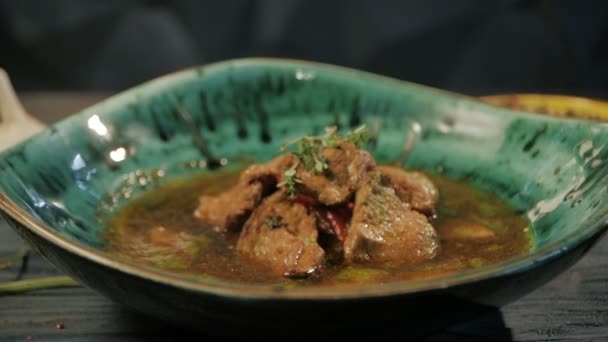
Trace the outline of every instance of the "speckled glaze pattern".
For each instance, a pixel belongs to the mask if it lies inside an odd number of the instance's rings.
[[[549,264],[591,243],[601,232],[608,217],[608,166],[608,123],[559,119],[498,108],[468,97],[348,69],[297,61],[262,59],[244,59],[195,68],[162,77],[124,92],[55,124],[44,132],[0,155],[0,188],[6,205],[15,205],[23,219],[7,215],[17,230],[59,267],[87,284],[95,277],[77,268],[106,259],[99,268],[108,267],[108,276],[126,279],[145,288],[147,283],[171,284],[173,278],[159,271],[154,281],[147,281],[144,276],[122,268],[101,251],[93,258],[82,255],[101,248],[99,236],[105,216],[125,200],[167,179],[205,172],[213,172],[204,144],[219,164],[230,166],[245,155],[262,162],[275,156],[282,142],[305,134],[319,134],[330,124],[345,130],[366,123],[376,135],[368,148],[380,162],[398,161],[409,141],[415,141],[404,166],[426,170],[469,181],[478,186],[498,193],[533,223],[536,244],[530,255],[473,273],[454,282],[460,284],[527,271],[543,264]],[[41,222],[59,240],[82,247],[84,252],[66,251],[29,230],[27,222]],[[411,286],[369,289],[376,296],[415,291]],[[123,302],[128,293],[119,294],[116,287],[92,284],[95,288]],[[205,284],[179,283],[178,287],[200,292],[198,299],[207,298]],[[419,288],[444,287],[452,283],[448,280],[429,283]],[[144,299],[130,304],[145,311]],[[330,289],[326,298],[341,297]],[[562,270],[554,267],[543,279]],[[368,292],[353,290],[349,297]],[[273,299],[290,295],[282,292]]]

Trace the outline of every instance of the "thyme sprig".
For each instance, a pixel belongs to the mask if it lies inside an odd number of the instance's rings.
[[[296,185],[303,182],[296,176],[296,169],[300,162],[307,171],[314,170],[315,174],[321,174],[329,168],[327,161],[321,154],[322,148],[332,148],[343,142],[351,143],[358,148],[363,147],[371,137],[366,125],[362,125],[343,136],[337,134],[337,126],[330,126],[326,128],[324,134],[319,136],[312,136],[306,135],[286,143],[282,145],[279,151],[282,152],[295,145],[296,149],[293,153],[296,158],[296,162],[289,168],[284,171],[281,181],[276,186],[280,188],[286,186],[286,196],[296,196]]]
[[[296,189],[296,185],[302,183],[302,180],[296,177],[296,169],[300,161],[296,160],[296,162],[289,168],[285,170],[282,176],[281,180],[277,185],[278,189],[279,188],[286,186],[285,194],[289,197],[295,196],[297,192]]]
[[[371,137],[371,135],[369,131],[365,125],[361,125],[353,131],[346,134],[344,140],[353,144],[358,148],[362,148],[368,142]]]
[[[283,219],[279,216],[269,216],[265,221],[265,223],[271,230],[287,226],[282,220]]]

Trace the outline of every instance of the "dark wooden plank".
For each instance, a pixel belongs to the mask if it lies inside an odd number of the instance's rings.
[[[543,287],[498,311],[489,312],[479,317],[456,325],[423,339],[425,341],[487,341],[504,340],[531,341],[587,340],[608,341],[608,238],[604,238],[588,255],[573,267]],[[27,336],[32,336],[34,341],[145,341],[218,340],[212,337],[189,332],[186,338],[177,338],[180,329],[133,312],[86,288],[68,288],[38,291],[23,294],[0,297],[0,341],[25,341]],[[76,111],[107,96],[103,94],[83,96],[72,94],[36,94],[24,96],[26,108],[46,122],[52,122],[65,115]],[[0,256],[16,252],[23,243],[4,223],[0,221]],[[26,278],[62,274],[38,255],[32,255]],[[16,276],[17,267],[0,271],[0,281],[10,281]],[[63,323],[65,327],[61,331],[55,328],[56,323]]]
[[[593,340],[608,340],[608,238],[604,237],[590,252],[590,253],[569,270],[546,285],[527,296],[523,299],[509,305],[502,310],[505,320],[518,340]]]

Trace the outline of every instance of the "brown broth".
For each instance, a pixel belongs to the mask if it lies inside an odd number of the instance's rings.
[[[329,286],[334,285],[368,283],[427,278],[465,270],[502,261],[529,251],[533,244],[528,222],[494,194],[477,189],[464,182],[452,180],[441,176],[429,175],[440,191],[437,219],[431,220],[441,239],[441,252],[433,261],[406,267],[392,267],[371,264],[346,266],[338,265],[327,265],[319,275],[311,279],[289,280],[272,274],[264,267],[241,258],[236,252],[235,246],[238,235],[226,234],[201,225],[192,215],[202,193],[212,194],[221,192],[236,181],[238,173],[233,171],[167,183],[135,199],[121,210],[111,219],[109,228],[103,235],[107,250],[115,255],[186,275],[193,278],[218,279],[241,282],[282,284],[290,286],[309,285]]]

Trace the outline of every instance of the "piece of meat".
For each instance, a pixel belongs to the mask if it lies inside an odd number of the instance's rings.
[[[284,171],[291,166],[294,161],[294,155],[290,153],[275,158],[265,163],[253,164],[244,170],[239,177],[239,182],[250,183],[257,180],[269,178],[274,179],[275,183],[281,178]]]
[[[328,166],[327,170],[320,174],[315,173],[315,170],[306,170],[302,162],[297,168],[296,176],[302,181],[301,188],[321,203],[327,205],[333,205],[346,202],[354,193],[360,182],[375,165],[375,161],[369,152],[359,149],[355,146],[349,143],[343,142],[332,148],[325,148],[319,153],[325,160]]]
[[[295,196],[289,197],[287,200],[304,205],[315,217],[318,233],[318,242],[325,252],[326,263],[333,264],[340,264],[343,260],[343,244],[347,231],[347,226],[350,221],[352,214],[352,210],[354,203],[350,202],[332,206],[326,206],[321,204],[313,198],[298,192]]]
[[[276,158],[266,163],[254,164],[245,169],[240,175],[237,184],[226,191],[216,195],[204,195],[199,197],[199,204],[193,215],[202,223],[226,230],[240,230],[251,213],[264,197],[275,191],[277,182],[284,168],[288,167],[293,157],[290,153]]]
[[[290,201],[279,191],[264,200],[254,211],[245,224],[237,243],[237,252],[255,261],[267,265],[275,274],[293,277],[301,277],[310,275],[320,268],[324,261],[324,252],[317,242],[318,234],[314,215],[308,212],[307,208],[302,204]]]
[[[373,173],[358,189],[355,196],[355,204],[350,228],[344,246],[345,260],[349,262],[366,261],[383,262],[399,264],[412,264],[431,259],[435,257],[439,249],[438,237],[435,230],[425,216],[411,209],[397,197],[394,189],[388,184],[383,184],[379,173]]]
[[[394,189],[397,195],[401,200],[410,205],[412,209],[419,211],[427,215],[432,216],[436,214],[435,206],[439,198],[439,193],[437,188],[427,176],[420,172],[403,170],[402,168],[394,166],[379,166],[376,168],[382,175],[387,178]]]
[[[250,184],[246,184],[239,183],[227,190],[217,195],[204,195],[199,197],[199,204],[193,215],[201,222],[224,230],[239,230],[254,208],[259,203],[262,198],[263,186],[262,182],[254,182]]]

